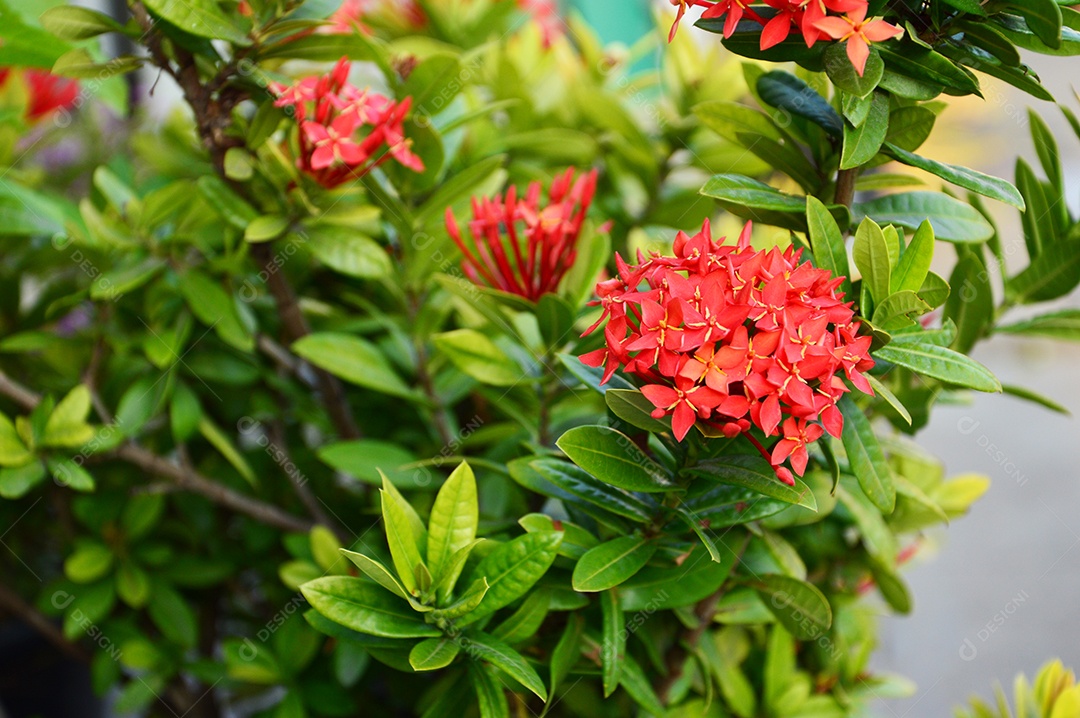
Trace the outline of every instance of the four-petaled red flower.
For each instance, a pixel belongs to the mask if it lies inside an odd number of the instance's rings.
[[[575,260],[576,250],[586,215],[595,193],[598,172],[594,170],[574,179],[575,170],[571,168],[552,182],[547,206],[541,208],[541,184],[533,181],[524,197],[519,198],[516,187],[511,186],[505,194],[490,198],[474,198],[472,202],[473,219],[468,225],[471,241],[466,243],[451,209],[447,207],[445,219],[449,234],[463,254],[462,271],[472,282],[536,301],[544,294],[555,292],[560,282]]]
[[[580,357],[585,364],[603,368],[605,383],[618,367],[640,380],[643,395],[654,405],[653,417],[671,416],[674,435],[681,442],[695,424],[731,437],[743,435],[769,460],[781,481],[795,483],[786,461],[801,476],[810,460],[807,447],[826,433],[839,437],[844,423],[836,402],[850,390],[844,378],[861,391],[873,393],[864,373],[875,365],[869,354],[870,337],[859,336],[853,309],[837,290],[844,279],[800,261],[801,249],[755,251],[750,245],[749,223],[734,246],[712,238],[708,221],[693,237],[680,232],[673,244],[674,256],[638,255],[638,265],[629,265],[616,254],[618,276],[598,283],[596,305],[604,310],[587,334],[604,325],[605,346]],[[767,450],[753,430],[767,437],[781,436],[771,451]]]
[[[814,24],[817,29],[836,40],[846,42],[848,56],[860,76],[864,73],[866,63],[870,54],[870,45],[875,42],[880,42],[897,37],[903,33],[903,29],[890,24],[882,19],[867,19],[868,6],[864,6],[848,12],[844,17],[828,17],[817,20]]]
[[[270,89],[277,95],[276,106],[291,108],[300,127],[298,166],[325,188],[334,188],[349,180],[361,177],[377,166],[391,159],[416,172],[423,172],[423,161],[411,151],[411,140],[405,136],[404,121],[412,103],[408,97],[399,103],[372,91],[358,89],[347,82],[351,63],[343,57],[329,74],[305,78],[290,86],[275,84]]]
[[[27,69],[20,72],[28,94],[28,103],[25,111],[26,119],[33,122],[60,110],[65,110],[74,106],[78,100],[79,86],[77,81],[55,75],[43,70]],[[11,68],[0,67],[0,87],[6,82],[11,73]]]

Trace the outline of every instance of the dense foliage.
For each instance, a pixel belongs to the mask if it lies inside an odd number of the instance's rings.
[[[1052,0],[856,0],[675,2],[677,15],[703,5],[696,27],[664,25],[634,49],[604,48],[589,28],[540,1],[141,0],[121,22],[80,7],[0,0],[0,105],[0,527],[0,607],[90,663],[96,691],[111,694],[116,712],[151,715],[396,716],[850,716],[910,689],[905,680],[869,672],[879,595],[897,613],[912,608],[899,568],[918,551],[923,531],[962,515],[988,486],[981,476],[952,477],[912,440],[936,404],[970,391],[1005,392],[1060,410],[1052,400],[1001,383],[968,353],[995,332],[1080,339],[1080,313],[1011,311],[1061,297],[1080,285],[1080,221],[1068,212],[1056,140],[1035,113],[1030,124],[1043,175],[1021,160],[1013,183],[918,154],[951,96],[979,94],[982,73],[1052,100],[1018,53],[1080,54],[1080,14]],[[1021,210],[1027,259],[1009,255],[983,203],[987,198]],[[146,96],[171,80],[185,105],[154,123]],[[120,37],[137,50],[106,59],[98,37]]]

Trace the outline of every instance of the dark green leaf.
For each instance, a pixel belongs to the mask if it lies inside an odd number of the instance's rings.
[[[629,491],[646,492],[665,492],[675,487],[663,468],[652,460],[625,434],[605,426],[582,426],[573,428],[562,435],[555,444],[575,463],[601,481]]]
[[[602,591],[619,585],[642,569],[658,548],[655,543],[637,536],[624,536],[599,545],[588,551],[576,564],[573,574],[573,586],[576,591],[591,592]]]
[[[818,588],[810,584],[787,576],[777,575],[766,575],[761,577],[754,587],[770,610],[791,634],[801,640],[817,640],[832,626],[832,612],[828,601]]]
[[[794,488],[781,483],[770,466],[759,457],[738,455],[702,461],[690,468],[689,473],[721,483],[753,489],[759,494],[817,511],[817,503],[812,491],[797,478]]]
[[[870,216],[880,224],[892,224],[914,231],[926,220],[930,221],[938,239],[955,242],[983,242],[993,236],[995,230],[976,209],[965,203],[941,193],[933,192],[912,192],[888,195],[868,202],[857,203],[854,209],[856,221]]]
[[[885,143],[884,150],[888,155],[904,164],[924,170],[952,183],[982,195],[1007,203],[1021,210],[1025,209],[1025,202],[1019,191],[1010,183],[1002,179],[994,177],[963,167],[946,164],[911,153],[891,143]]]

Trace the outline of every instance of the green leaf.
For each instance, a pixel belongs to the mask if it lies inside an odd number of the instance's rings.
[[[4,415],[0,412],[0,466],[7,467],[16,467],[26,465],[34,455],[27,448],[19,436],[14,424]]]
[[[471,658],[489,663],[504,672],[543,700],[547,699],[547,692],[538,674],[521,655],[508,645],[488,634],[482,632],[478,632],[460,640],[466,643],[466,650]]]
[[[560,638],[551,654],[550,671],[550,684],[551,694],[554,698],[558,688],[577,662],[581,653],[582,640],[584,633],[584,621],[579,613],[570,613],[567,618],[567,624]]]
[[[628,653],[624,658],[620,682],[622,686],[637,704],[654,716],[663,716],[667,712],[655,692],[649,679],[645,674],[641,667]]]
[[[431,611],[425,619],[440,626],[442,621],[452,622],[474,611],[483,600],[489,588],[485,578],[473,582],[465,592],[451,605]]]
[[[477,488],[472,468],[463,461],[451,474],[438,493],[431,511],[428,527],[427,564],[436,582],[441,580],[454,554],[467,545],[471,544],[476,536],[478,517]]]
[[[1021,215],[1021,219],[1026,247],[1031,258],[1037,258],[1042,252],[1044,248],[1055,243],[1055,232],[1051,221],[1052,217],[1051,211],[1044,187],[1029,164],[1023,158],[1018,158],[1016,164],[1016,182],[1020,192],[1026,201],[1027,211]]]
[[[816,91],[796,76],[784,71],[772,71],[762,75],[757,79],[756,88],[759,96],[764,103],[785,111],[793,115],[805,118],[816,124],[833,136],[839,136],[843,130],[843,121],[829,103]]]
[[[545,479],[569,495],[581,498],[611,512],[638,522],[647,522],[652,518],[653,508],[638,497],[611,485],[605,484],[578,467],[565,461],[554,459],[537,459],[527,464]],[[510,473],[516,478],[513,466]]]
[[[127,294],[142,286],[152,279],[166,267],[166,263],[162,259],[155,257],[150,257],[125,265],[121,265],[117,268],[106,272],[97,277],[91,285],[90,293],[91,299],[111,301]]]
[[[439,630],[420,621],[408,604],[389,594],[381,587],[362,579],[343,576],[328,576],[303,584],[301,592],[310,604],[322,615],[337,623],[360,633],[389,638],[416,638],[435,637],[442,634]]]
[[[47,31],[64,40],[85,40],[109,32],[118,32],[123,30],[122,26],[110,17],[102,13],[82,7],[64,5],[50,8],[40,16],[40,22]]]
[[[505,155],[496,155],[485,159],[448,177],[415,212],[415,221],[422,226],[428,219],[442,221],[444,212],[461,199],[471,196],[474,190],[480,187],[499,170],[506,159]]]
[[[43,480],[46,475],[46,470],[41,461],[32,461],[21,466],[0,468],[0,497],[7,499],[16,499],[22,497],[32,488]]]
[[[891,469],[870,423],[864,412],[847,397],[838,403],[844,418],[842,440],[852,472],[856,477],[865,494],[879,510],[886,514],[892,513],[895,506],[896,495]]]
[[[251,466],[225,433],[204,414],[199,420],[198,429],[200,433],[229,463],[252,487],[258,487],[258,480]]]
[[[437,335],[433,339],[436,347],[452,361],[460,370],[483,384],[494,386],[512,387],[528,379],[527,374],[488,337],[475,330],[469,329],[459,329]]]
[[[142,59],[127,55],[117,57],[105,62],[97,62],[84,48],[76,48],[65,53],[56,60],[51,69],[52,74],[70,78],[85,79],[91,79],[101,81],[112,76],[137,71],[142,67]]]
[[[890,567],[894,566],[897,553],[897,540],[879,510],[864,492],[852,483],[847,483],[851,477],[844,477],[836,490],[837,497],[854,519],[866,551],[871,557]]]
[[[871,374],[865,374],[867,379],[874,391],[875,395],[887,402],[908,425],[912,425],[912,419],[911,414],[895,394],[883,383]]]
[[[840,169],[853,169],[869,163],[880,151],[887,135],[890,117],[888,95],[875,92],[867,118],[858,126],[845,125],[843,132],[843,147]]]
[[[555,294],[548,293],[541,296],[536,306],[536,318],[541,334],[547,346],[556,349],[566,344],[569,339],[574,338],[573,326],[575,317],[573,307],[563,298]]]
[[[609,389],[604,395],[605,402],[612,413],[617,417],[638,429],[655,433],[671,432],[671,424],[670,419],[656,419],[651,416],[651,412],[656,408],[639,390]]]
[[[876,45],[871,47],[871,52],[866,63],[864,74],[860,76],[847,55],[845,43],[829,43],[823,57],[824,61],[824,68],[830,79],[838,88],[858,97],[867,97],[879,84],[884,73],[885,65]]]
[[[992,393],[1001,392],[1001,384],[989,369],[972,359],[948,348],[926,343],[900,343],[895,341],[889,345],[874,351],[877,358],[904,367],[922,375],[934,378],[946,383]]]
[[[533,533],[543,531],[562,531],[564,536],[559,548],[559,555],[575,559],[579,559],[588,550],[597,545],[599,541],[592,533],[578,525],[568,521],[555,519],[545,514],[531,513],[521,517],[517,522],[528,532]]]
[[[371,439],[361,439],[352,441],[336,442],[324,445],[315,452],[319,460],[336,470],[370,484],[381,485],[381,473],[385,474],[396,487],[402,489],[425,488],[430,484],[431,476],[427,470],[412,469],[408,466],[417,462],[417,457],[395,443]]]
[[[619,585],[641,570],[656,551],[657,545],[653,542],[641,537],[633,536],[624,536],[601,544],[589,550],[576,564],[573,574],[573,586],[576,591],[593,592],[602,591]]]
[[[931,271],[927,275],[922,286],[917,293],[927,304],[934,308],[941,306],[947,299],[951,292],[951,289],[947,281]]]
[[[806,199],[783,193],[760,181],[739,175],[722,174],[713,176],[700,190],[701,194],[718,200],[722,207],[737,216],[757,222],[802,232],[806,232]],[[842,229],[847,226],[849,219],[847,209],[837,204],[827,208]]]
[[[1080,341],[1080,310],[1074,309],[1068,309],[1037,316],[1033,318],[1012,324],[995,327],[994,332],[1037,336],[1073,341]]]
[[[149,533],[158,522],[165,508],[165,498],[163,493],[145,493],[132,496],[125,505],[120,517],[120,526],[127,540],[131,541],[139,539]]]
[[[94,430],[86,422],[91,406],[91,395],[87,385],[80,384],[72,389],[55,407],[47,420],[41,441],[43,445],[78,448],[82,446],[93,438]]]
[[[1024,199],[1015,186],[1005,180],[964,167],[942,163],[907,151],[892,143],[885,143],[884,148],[885,153],[903,164],[924,170],[958,186],[963,187],[984,196],[1007,203],[1023,211],[1026,206]]]
[[[895,292],[891,294],[875,308],[872,320],[874,326],[888,331],[901,329],[913,325],[918,317],[930,312],[932,308],[913,291],[905,290],[900,292]]]
[[[1051,48],[1060,48],[1062,40],[1062,31],[1063,25],[1062,10],[1054,0],[1012,0],[1003,4],[1017,10],[1024,18],[1031,31],[1046,45]]]
[[[278,215],[265,215],[255,219],[245,228],[244,239],[251,244],[273,240],[283,235],[289,229],[290,223],[289,218]]]
[[[550,610],[552,592],[542,588],[528,594],[520,606],[511,616],[501,623],[492,631],[492,635],[509,644],[513,644],[527,641],[533,638],[540,629]]]
[[[933,260],[935,239],[933,228],[929,221],[925,221],[919,227],[902,255],[892,276],[890,286],[892,292],[909,291],[918,292],[923,286]]]
[[[919,228],[923,222],[929,220],[938,239],[954,242],[983,242],[994,236],[994,229],[976,208],[939,192],[911,192],[883,196],[877,199],[856,204],[854,210],[857,221],[867,217],[875,219],[879,224],[892,224],[913,231]]]
[[[168,584],[156,579],[152,584],[150,598],[146,605],[147,611],[151,619],[166,638],[186,648],[193,648],[197,641],[197,620],[194,612],[185,599]]]
[[[150,12],[191,35],[216,40],[225,40],[240,46],[247,46],[251,44],[246,32],[235,23],[234,19],[222,11],[215,0],[146,0],[145,5]]]
[[[406,590],[413,596],[419,596],[421,590],[416,579],[418,567],[425,566],[419,543],[419,538],[414,531],[409,512],[404,506],[405,502],[396,491],[390,491],[384,488],[380,493],[383,519],[386,535],[391,554],[398,576]]]
[[[460,643],[455,639],[447,636],[432,638],[421,641],[412,648],[409,654],[409,662],[415,671],[429,671],[444,668],[452,663],[460,651],[461,647]]]
[[[233,297],[224,290],[219,283],[205,274],[196,270],[188,270],[179,276],[179,290],[195,317],[208,327],[212,327],[222,341],[245,353],[251,352],[254,348],[254,338],[242,322]]]
[[[478,607],[466,616],[464,621],[459,621],[457,625],[462,626],[480,619],[508,605],[522,596],[545,574],[555,558],[562,536],[562,532],[537,532],[518,537],[498,547],[484,558],[473,571],[473,580],[486,579],[489,589]]]
[[[339,549],[341,554],[345,555],[350,561],[368,577],[395,595],[406,600],[410,599],[408,594],[395,575],[390,572],[383,564],[362,554],[345,549]]]
[[[575,463],[601,481],[629,491],[644,492],[665,492],[675,487],[663,468],[654,462],[625,434],[605,426],[582,426],[568,430],[555,443]]]
[[[493,671],[481,666],[472,666],[468,672],[477,697],[477,704],[480,718],[510,718],[510,712],[504,686],[500,680],[493,675]]]
[[[346,381],[379,392],[414,400],[418,395],[394,371],[378,348],[363,339],[347,334],[322,332],[311,334],[293,343],[292,350],[300,357]]]
[[[807,210],[808,237],[816,266],[831,272],[834,277],[845,277],[840,287],[845,297],[852,297],[849,262],[843,234],[825,205],[815,197],[807,196]]]
[[[75,550],[64,562],[64,574],[72,581],[80,584],[91,583],[105,576],[113,566],[114,557],[112,551],[104,545],[99,543],[84,543]]]
[[[95,482],[92,476],[83,468],[79,462],[67,457],[46,457],[46,463],[50,472],[59,484],[78,491],[86,492],[93,491],[95,487]]]
[[[369,237],[343,227],[321,224],[305,227],[307,243],[313,254],[321,263],[343,275],[364,279],[377,279],[389,276],[394,269],[388,251]]]
[[[477,539],[463,547],[451,556],[442,575],[435,583],[435,590],[438,601],[445,601],[452,593],[458,578],[466,563],[474,547],[484,541],[484,539]]]
[[[978,252],[965,252],[957,263],[950,279],[952,291],[945,305],[944,316],[953,320],[957,328],[957,336],[951,347],[961,353],[969,353],[993,321],[995,312],[993,292],[988,271]]]
[[[1042,252],[1034,259],[1024,271],[1007,281],[1006,287],[1007,293],[1014,301],[1022,303],[1048,301],[1064,296],[1080,285],[1080,240],[1055,241],[1044,248]]]
[[[602,668],[602,681],[604,697],[609,697],[618,686],[621,676],[624,655],[626,650],[626,637],[624,616],[616,589],[610,589],[601,594],[600,599],[602,614],[602,643],[600,652]]]
[[[890,291],[892,266],[889,249],[885,236],[880,226],[868,217],[858,227],[853,248],[853,257],[856,265],[862,275],[862,280],[876,302],[881,302],[889,295]]]
[[[150,595],[150,583],[149,578],[143,570],[131,562],[123,561],[119,565],[116,575],[117,594],[127,605],[133,608],[143,608]]]
[[[1038,404],[1050,410],[1067,416],[1071,416],[1071,411],[1066,407],[1049,398],[1031,390],[1022,387],[1011,385],[1003,385],[1003,393],[1010,395]]]
[[[950,88],[964,94],[982,95],[979,84],[973,75],[956,65],[946,57],[936,51],[909,44],[878,44],[874,46],[880,53],[889,71],[906,76],[924,84],[929,83]]]
[[[753,586],[778,620],[792,635],[801,640],[815,640],[823,636],[832,625],[832,612],[828,601],[821,591],[811,584],[784,575],[763,575]]]
[[[792,487],[780,482],[771,467],[761,457],[744,455],[733,455],[699,462],[688,470],[691,474],[726,484],[745,487],[765,496],[808,508],[813,511],[817,511],[817,503],[813,493],[802,481],[796,478],[796,485]]]

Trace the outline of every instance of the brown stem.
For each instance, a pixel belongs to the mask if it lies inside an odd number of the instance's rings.
[[[175,68],[165,51],[161,39],[142,3],[136,1],[131,10],[143,30],[153,63],[176,80],[194,113],[199,133],[218,176],[240,195],[246,197],[246,189],[228,177],[224,170],[226,152],[232,147],[242,145],[242,141],[227,136],[225,132],[231,119],[231,113],[236,104],[246,97],[243,93],[223,93],[234,67],[231,63],[206,85],[201,82],[194,58],[189,52],[179,47],[173,48],[178,62]],[[275,259],[270,243],[252,245],[252,252],[264,272],[288,341],[294,342],[310,334],[310,329],[299,307],[296,295],[284,274],[274,263]],[[312,367],[318,383],[320,398],[339,436],[345,439],[356,439],[362,436],[351,414],[342,385],[337,378],[317,367]]]
[[[170,481],[181,488],[197,493],[227,508],[248,516],[268,525],[288,531],[306,532],[312,527],[311,523],[283,511],[272,505],[239,493],[217,483],[193,470],[183,468],[148,450],[132,440],[115,450],[116,456],[150,473]],[[27,410],[33,410],[41,400],[37,394],[11,379],[0,370],[0,392],[18,403]]]
[[[68,640],[58,628],[45,616],[4,585],[0,584],[0,608],[17,617],[51,643],[58,649],[70,657],[81,662],[89,662],[91,655],[78,645]]]
[[[855,189],[855,185],[859,172],[857,168],[841,170],[837,174],[836,188],[834,200],[836,204],[842,205],[850,209],[854,201]]]

